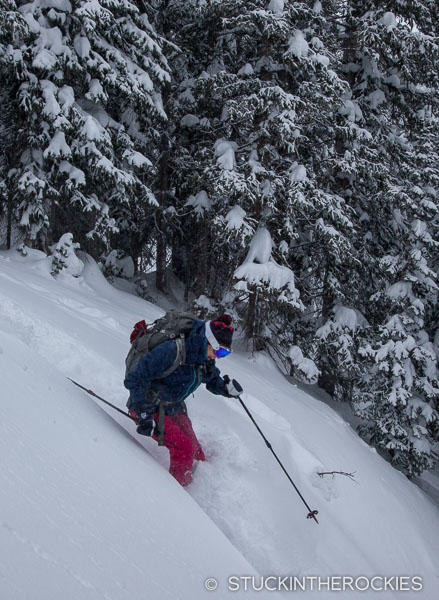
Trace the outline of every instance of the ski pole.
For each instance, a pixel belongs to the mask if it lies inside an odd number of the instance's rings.
[[[91,390],[83,386],[69,377],[67,377],[71,382],[88,393],[90,395],[98,399],[115,410],[132,420],[135,421],[131,416],[130,414],[122,410],[108,401],[98,395]]]
[[[136,423],[136,419],[134,418],[128,413],[122,410],[108,401],[103,398],[92,391],[92,390],[85,387],[80,384],[72,379],[67,377],[71,382],[88,393],[90,395],[98,399],[102,402],[114,409],[131,420]],[[167,443],[175,447],[174,443],[164,438]]]
[[[316,517],[319,511],[311,509],[294,482],[287,471],[277,455],[273,449],[271,443],[267,439],[256,422],[253,416],[239,395],[238,399],[241,404],[253,423],[264,440],[266,445],[270,450],[279,464],[282,469],[304,504],[308,510],[307,518],[314,519],[317,524],[319,523]]]

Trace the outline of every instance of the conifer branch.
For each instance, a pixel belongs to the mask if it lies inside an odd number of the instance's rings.
[[[337,474],[343,475],[358,483],[354,478],[355,472],[351,473],[344,472],[340,471],[334,471],[330,472],[317,472],[318,475],[322,478],[326,475],[332,475],[334,479]]]

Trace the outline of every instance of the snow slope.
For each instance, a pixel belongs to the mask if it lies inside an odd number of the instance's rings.
[[[246,392],[242,397],[312,508],[319,509],[319,525],[306,518],[306,509],[239,404],[200,389],[189,401],[190,414],[209,461],[198,466],[192,485],[183,490],[167,472],[167,450],[157,447],[151,439],[137,437],[132,422],[108,408],[109,413],[65,378],[70,376],[123,409],[127,395],[122,382],[131,324],[142,318],[151,321],[163,313],[159,308],[109,286],[92,260],[87,263],[82,277],[51,277],[46,255],[33,251],[26,259],[13,251],[0,252],[0,379],[2,388],[0,449],[0,599],[55,600],[173,598],[227,597],[238,592],[228,591],[228,576],[318,576],[422,576],[423,591],[341,592],[352,597],[436,599],[439,583],[437,544],[439,537],[439,513],[428,496],[385,462],[330,407],[288,383],[267,357],[236,352],[219,363],[221,370],[239,380]],[[336,470],[355,472],[355,482],[343,476],[320,478],[316,472]],[[240,597],[277,598],[276,592],[243,591]],[[210,576],[219,580],[217,592],[206,591],[203,582]],[[332,597],[340,592],[308,592],[304,596]]]

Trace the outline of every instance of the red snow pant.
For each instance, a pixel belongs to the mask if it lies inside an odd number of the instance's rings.
[[[170,455],[170,462],[169,473],[183,486],[188,485],[192,480],[193,460],[203,461],[206,460],[203,450],[193,430],[191,421],[185,413],[171,415],[165,415],[164,422],[164,445],[169,449]],[[159,414],[155,413],[154,417],[157,423]],[[158,440],[157,436],[153,435],[154,440]]]

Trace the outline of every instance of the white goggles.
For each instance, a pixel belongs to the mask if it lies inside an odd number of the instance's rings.
[[[231,353],[231,349],[225,347],[220,345],[218,341],[213,334],[210,325],[209,321],[205,323],[205,333],[208,343],[211,345],[215,352],[215,357],[220,358],[225,357]]]

